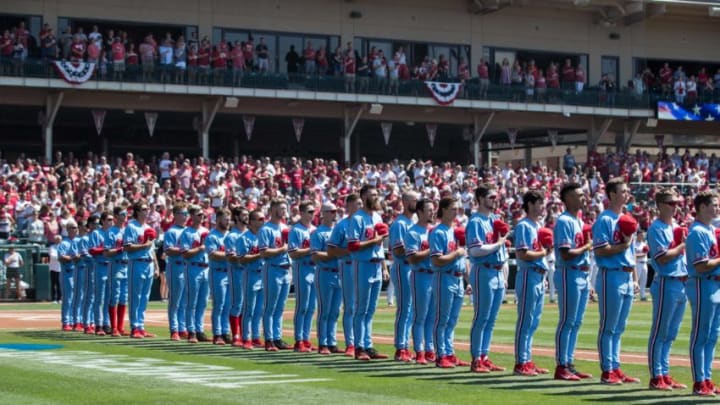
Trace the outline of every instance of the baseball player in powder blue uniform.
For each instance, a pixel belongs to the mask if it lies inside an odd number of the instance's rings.
[[[625,236],[621,233],[618,223],[622,209],[627,200],[629,193],[627,186],[622,179],[611,179],[606,185],[606,190],[609,201],[609,207],[599,215],[592,229],[594,255],[599,268],[595,289],[599,300],[600,323],[598,339],[598,348],[602,373],[601,382],[605,384],[639,383],[639,379],[625,375],[620,368],[620,353],[621,339],[632,304],[635,291],[639,289],[635,267],[635,256],[632,248],[633,236]]]
[[[95,333],[100,336],[108,335],[112,333],[112,329],[110,325],[109,311],[110,289],[109,271],[113,253],[112,251],[116,248],[114,239],[111,233],[112,224],[114,220],[113,215],[109,212],[103,212],[100,217],[100,223],[101,227],[93,231],[90,236],[90,252],[94,258],[95,287],[94,314],[94,318],[96,322],[96,329]]]
[[[229,317],[230,331],[233,346],[238,347],[242,347],[242,313],[244,289],[243,279],[244,275],[243,268],[237,257],[237,241],[241,234],[246,231],[249,217],[249,213],[246,208],[234,207],[231,212],[233,225],[231,229],[225,237],[224,242],[225,253],[227,261],[229,281],[230,303]]]
[[[294,330],[295,338],[294,351],[299,352],[311,352],[313,349],[309,339],[313,316],[316,308],[317,294],[315,283],[315,267],[311,259],[310,235],[313,230],[311,222],[315,212],[314,205],[310,202],[302,202],[299,207],[300,215],[300,221],[291,228],[288,239],[288,254],[292,260],[293,280],[295,287],[296,304],[294,314]]]
[[[127,215],[127,211],[119,207],[115,207],[113,213],[115,224],[111,229],[110,233],[112,238],[115,242],[115,249],[111,250],[112,257],[110,271],[110,300],[109,313],[113,337],[126,336],[130,335],[124,329],[125,314],[127,309],[128,297],[128,255],[124,250],[123,237]]]
[[[263,313],[263,271],[264,263],[260,254],[257,236],[265,221],[262,211],[256,210],[249,213],[247,230],[237,238],[235,252],[238,261],[242,267],[244,293],[243,294],[242,323],[242,349],[251,350],[256,347],[263,347],[260,338],[260,325]]]
[[[396,218],[390,228],[389,244],[393,259],[390,275],[392,283],[395,287],[396,308],[394,333],[395,339],[394,343],[396,350],[394,357],[396,361],[410,362],[412,358],[408,349],[409,345],[409,338],[412,321],[412,288],[410,283],[411,269],[406,257],[404,243],[405,236],[409,228],[413,225],[412,218],[418,198],[415,192],[410,191],[402,194],[403,213]]]
[[[188,330],[188,343],[192,344],[209,341],[204,332],[204,315],[207,304],[209,292],[208,256],[204,244],[209,231],[201,225],[205,215],[201,207],[194,205],[188,209],[191,219],[191,225],[185,228],[181,235],[179,244],[185,263],[186,299],[186,323]]]
[[[386,236],[375,233],[376,225],[381,223],[382,219],[376,212],[380,207],[377,190],[373,186],[365,185],[360,192],[360,196],[363,201],[363,208],[359,210],[350,218],[347,231],[348,249],[352,252],[353,264],[353,282],[355,289],[354,334],[355,346],[355,359],[363,361],[367,361],[371,359],[386,359],[387,355],[378,353],[372,345],[372,322],[383,280],[390,276],[384,271],[382,265],[385,259],[382,244]]]
[[[411,269],[411,278],[410,283],[411,287],[413,311],[412,328],[413,348],[415,352],[415,360],[417,364],[427,364],[436,360],[434,345],[434,330],[436,306],[433,297],[433,275],[430,257],[430,250],[428,238],[431,225],[434,219],[434,209],[432,201],[423,199],[416,202],[415,212],[418,218],[418,222],[410,227],[405,234],[403,244],[406,257]]]
[[[554,378],[558,380],[575,381],[593,377],[577,370],[574,365],[574,356],[578,335],[584,316],[588,300],[589,290],[589,278],[590,262],[589,253],[592,249],[592,240],[584,240],[583,229],[583,221],[578,217],[579,211],[585,207],[585,195],[580,185],[576,183],[568,183],[561,189],[560,196],[567,210],[558,217],[554,230],[555,265],[556,269],[554,275],[558,298],[559,316],[555,339],[556,357],[556,366]]]
[[[284,200],[276,199],[271,202],[270,209],[271,217],[260,230],[258,236],[258,246],[264,262],[264,284],[265,294],[263,320],[263,326],[265,337],[265,351],[289,350],[290,346],[282,340],[282,317],[288,296],[291,279],[290,274],[291,263],[288,254],[287,240],[283,240],[283,230],[284,226],[281,222],[287,215],[287,205]]]
[[[83,316],[85,324],[85,334],[95,334],[96,324],[94,309],[95,293],[95,280],[94,257],[90,254],[91,242],[91,237],[96,227],[98,219],[95,215],[87,220],[84,233],[81,239],[81,252],[82,256],[81,261],[85,269],[85,276],[84,299],[82,307]]]
[[[84,225],[81,220],[78,223],[78,233],[73,240],[78,250],[80,256],[79,260],[76,261],[73,273],[73,291],[72,324],[74,327],[74,331],[80,332],[84,330],[83,308],[83,304],[85,296],[85,287],[86,273],[85,264],[82,259],[83,253],[83,243]]]
[[[341,279],[343,314],[342,320],[344,337],[346,346],[344,355],[350,357],[355,357],[355,343],[353,325],[355,302],[355,290],[352,278],[353,274],[352,258],[348,249],[347,230],[350,219],[362,205],[360,197],[356,194],[349,194],[346,198],[345,205],[347,216],[339,221],[334,227],[327,243],[328,249],[328,253],[337,258]]]
[[[461,260],[465,257],[465,250],[457,245],[452,227],[456,214],[458,202],[455,198],[446,197],[440,200],[437,216],[441,222],[429,234],[429,241],[431,264],[434,280],[433,293],[436,309],[434,331],[434,338],[437,349],[437,355],[436,366],[442,368],[453,368],[457,366],[469,366],[470,363],[460,360],[456,355],[454,349],[454,332],[463,303],[464,297],[463,278],[468,278]],[[468,290],[472,289],[468,283]]]
[[[691,305],[692,319],[690,337],[690,353],[691,369],[694,381],[693,394],[704,396],[713,396],[719,393],[712,380],[712,367],[720,326],[720,267],[720,256],[715,229],[711,224],[712,219],[720,214],[717,195],[710,192],[700,192],[694,199],[696,218],[689,231],[686,243],[686,257],[689,264],[687,270],[690,278],[686,286],[687,295]]]
[[[496,235],[493,231],[493,222],[499,218],[493,213],[498,203],[497,191],[493,185],[483,184],[476,188],[474,195],[478,209],[470,218],[466,227],[466,238],[471,262],[470,279],[471,285],[475,298],[473,302],[474,312],[470,338],[470,349],[472,360],[470,368],[472,372],[484,373],[492,371],[504,371],[505,368],[494,364],[488,356],[496,319],[505,295],[506,283],[503,267],[508,259],[508,253],[505,244],[508,235]]]
[[[340,352],[337,346],[336,331],[342,297],[341,283],[339,271],[339,261],[334,257],[328,254],[327,243],[330,237],[337,212],[335,205],[331,203],[324,203],[321,208],[321,223],[310,236],[310,246],[313,260],[316,264],[316,271],[315,280],[318,299],[317,331],[318,337],[318,353],[324,355]]]
[[[230,280],[228,274],[228,264],[226,259],[224,242],[230,217],[230,212],[226,209],[219,209],[215,211],[216,221],[216,226],[209,234],[205,240],[205,250],[209,260],[209,276],[212,305],[211,321],[213,336],[213,344],[218,345],[232,344],[232,340],[230,336],[230,319],[229,319],[231,300],[231,291]]]
[[[546,258],[551,250],[551,246],[542,246],[539,239],[540,222],[544,214],[545,206],[544,196],[540,192],[532,190],[523,195],[523,206],[526,216],[516,225],[514,235],[518,270],[516,276],[515,287],[517,299],[517,311],[518,315],[515,336],[515,353],[516,363],[513,374],[527,376],[535,376],[548,373],[549,370],[537,366],[532,360],[532,340],[541,318],[543,308],[545,291],[545,278],[548,268]]]
[[[148,237],[146,230],[151,228],[144,223],[149,209],[146,201],[142,200],[133,205],[133,215],[134,219],[130,221],[125,229],[123,238],[124,244],[124,249],[127,253],[130,261],[129,272],[130,284],[129,289],[130,295],[130,322],[132,330],[131,338],[156,337],[151,333],[146,331],[144,321],[151,288],[154,276],[159,270],[154,268],[154,238]]]
[[[77,244],[77,239],[78,227],[76,222],[71,220],[67,222],[66,226],[67,234],[58,246],[57,250],[62,272],[62,293],[61,316],[62,327],[63,331],[72,331],[74,326],[73,322],[75,298],[74,295],[74,285],[75,281],[74,276],[76,271],[77,263],[80,259],[80,253]]]
[[[680,202],[677,193],[671,189],[664,189],[656,193],[655,201],[660,213],[650,226],[648,232],[649,255],[655,274],[650,290],[653,297],[653,323],[651,328],[648,346],[648,361],[651,379],[649,385],[650,389],[667,390],[687,388],[687,386],[676,381],[669,375],[669,361],[671,347],[678,333],[683,317],[687,300],[685,288],[688,277],[685,255],[685,239],[675,240],[673,218]]]
[[[164,232],[163,239],[163,248],[166,258],[166,276],[169,281],[169,289],[168,318],[171,340],[175,341],[179,341],[188,337],[186,322],[186,297],[185,262],[182,257],[180,245],[180,238],[188,218],[188,207],[183,203],[178,203],[173,208],[173,225]]]

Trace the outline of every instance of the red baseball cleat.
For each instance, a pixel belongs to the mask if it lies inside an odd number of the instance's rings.
[[[416,364],[425,365],[429,364],[428,363],[426,356],[424,351],[418,351],[420,352],[416,352],[416,356],[415,360]]]
[[[506,368],[495,364],[485,355],[481,355],[480,359],[482,360],[484,366],[492,372],[502,372],[506,370]]]
[[[427,361],[430,362],[436,362],[437,360],[436,353],[433,351],[426,351],[425,356]]]
[[[344,354],[347,357],[354,357],[355,355],[355,347],[351,345],[346,347]]]
[[[649,383],[649,389],[653,390],[668,391],[672,391],[672,387],[666,383],[666,382],[662,376],[659,377],[656,377],[651,379]]]
[[[485,365],[481,358],[474,358],[470,366],[470,371],[476,373],[489,373],[490,371]]]
[[[395,354],[394,359],[396,361],[406,362],[410,362],[412,359],[411,360],[411,355],[408,349],[398,349]]]
[[[131,338],[136,339],[142,339],[144,336],[141,330],[137,329],[135,329],[132,331]]]
[[[535,369],[534,365],[532,365],[530,361],[525,363],[519,363],[514,366],[513,374],[521,376],[537,376],[538,372]]]
[[[532,361],[529,362],[529,367],[532,367],[536,373],[541,374],[548,374],[549,372],[549,370],[545,368],[540,368]]]
[[[154,338],[157,336],[153,333],[151,333],[141,329],[141,333],[143,334],[143,337],[148,338]]]
[[[178,333],[179,332],[172,332],[171,335],[170,340],[175,341],[180,341],[181,339]]]
[[[577,376],[581,379],[587,379],[592,378],[592,374],[582,372],[577,370],[573,364],[569,364],[568,369],[569,371]]]
[[[106,334],[104,330],[100,327],[97,327],[95,332],[96,336],[105,336]]]
[[[183,339],[187,339],[188,337],[188,332],[186,331],[181,331],[178,333],[180,338]]]
[[[581,381],[580,377],[571,372],[567,366],[558,365],[555,370],[554,377],[555,380],[574,381]]]
[[[619,368],[615,370],[614,371],[615,375],[624,383],[640,383],[640,379],[633,377],[632,377],[625,375],[623,371]]]
[[[225,345],[225,342],[221,335],[215,335],[213,338],[212,344],[221,346]]]
[[[234,337],[233,337],[231,345],[234,347],[243,347],[243,343],[242,339],[239,338],[241,337],[236,336]]]
[[[693,395],[704,396],[715,396],[714,390],[709,387],[706,385],[706,381],[702,381],[704,382],[695,382],[693,386]]]
[[[245,340],[244,342],[243,340],[242,348],[246,350],[253,350],[255,346],[254,345],[251,340]]]
[[[441,356],[436,362],[436,367],[441,368],[455,368],[456,365],[454,361],[452,361],[450,356]]]
[[[84,330],[84,325],[81,323],[76,323],[73,330],[76,332],[83,332]]]
[[[195,332],[188,332],[188,343],[192,344],[196,344],[199,342],[197,338],[197,336]]]
[[[260,348],[264,347],[262,341],[258,338],[251,340],[251,343],[254,348]]]
[[[712,381],[713,380],[707,379],[706,379],[704,383],[705,383],[705,386],[715,394],[720,394],[720,388],[716,387]]]
[[[331,353],[328,347],[326,346],[320,346],[318,353],[322,355],[330,355]]]
[[[122,335],[117,329],[113,329],[111,335],[113,337],[121,337]]]
[[[65,325],[62,326],[62,331],[69,332],[73,331],[73,327],[70,325],[65,324]]]
[[[686,389],[689,387],[688,386],[679,382],[675,381],[670,375],[666,375],[662,377],[664,378],[666,384],[670,386],[674,389]]]
[[[449,356],[451,362],[452,361],[456,366],[465,367],[470,366],[470,363],[466,361],[460,359],[454,354],[453,354]]]
[[[619,385],[623,384],[623,381],[612,371],[603,371],[601,377],[600,381],[602,384],[613,385]]]

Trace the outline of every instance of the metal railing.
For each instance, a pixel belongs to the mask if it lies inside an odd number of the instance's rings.
[[[430,95],[423,81],[383,79],[359,75],[354,78],[303,73],[243,72],[230,69],[198,68],[178,69],[172,65],[155,65],[151,71],[143,72],[143,65],[127,65],[122,72],[113,72],[113,63],[107,63],[104,68],[100,66],[90,80],[167,84],[302,90],[317,92],[326,92],[425,97]],[[640,96],[630,89],[623,89],[613,92],[607,92],[595,87],[586,87],[580,94],[571,89],[534,89],[531,95],[523,85],[507,86],[493,83],[485,84],[478,78],[472,78],[464,84],[459,99],[583,106],[642,109],[653,109],[657,101],[662,99],[659,94],[645,92]],[[0,75],[20,77],[51,78],[61,78],[48,61],[30,58],[24,61],[4,59],[0,70]],[[701,94],[701,101],[710,102],[720,99],[717,93]],[[458,77],[450,77],[439,81],[459,83]]]

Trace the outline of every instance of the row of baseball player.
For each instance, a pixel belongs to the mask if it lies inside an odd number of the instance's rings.
[[[319,227],[311,226],[316,204],[308,201],[300,205],[301,221],[288,229],[283,223],[288,207],[282,199],[272,201],[267,220],[263,212],[238,208],[217,210],[214,230],[202,229],[203,209],[179,204],[174,207],[175,224],[165,233],[164,244],[170,290],[168,313],[171,340],[208,341],[202,326],[208,293],[212,301],[212,343],[246,348],[263,347],[268,351],[291,349],[299,352],[342,353],[360,360],[388,358],[373,348],[372,321],[383,280],[392,277],[396,287],[395,360],[425,364],[432,361],[439,367],[470,366],[471,372],[482,373],[505,370],[488,359],[495,321],[505,293],[508,225],[496,217],[497,193],[493,185],[481,185],[474,191],[477,209],[464,229],[453,228],[458,201],[448,196],[435,204],[410,192],[403,195],[404,211],[388,229],[376,212],[380,207],[376,188],[368,186],[346,200],[347,216],[335,224],[336,207],[322,203]],[[532,339],[542,315],[549,255],[555,254],[554,282],[558,290],[559,318],[556,334],[556,379],[574,381],[593,377],[574,367],[574,352],[590,289],[591,252],[598,270],[595,288],[599,302],[600,321],[598,339],[602,384],[638,383],[640,379],[626,375],[620,368],[621,339],[638,285],[634,247],[637,222],[622,211],[629,195],[627,184],[616,178],[605,185],[610,203],[591,228],[577,217],[585,204],[585,196],[578,184],[565,184],[560,195],[566,210],[558,219],[553,231],[540,226],[545,213],[545,195],[532,189],[523,196],[524,217],[513,229],[518,271],[515,283],[518,314],[515,335],[515,374],[527,376],[549,373],[532,361]],[[648,230],[649,257],[656,272],[651,289],[653,297],[653,319],[648,348],[651,389],[666,390],[687,388],[669,375],[669,354],[689,299],[693,318],[690,343],[693,394],[709,396],[717,394],[710,377],[720,318],[713,297],[720,293],[720,260],[712,219],[719,213],[717,196],[703,191],[695,197],[696,220],[689,230],[672,224],[680,197],[670,188],[656,194],[659,214]],[[109,225],[91,232],[90,240],[101,233],[102,243],[90,242],[89,257],[94,255],[96,284],[107,287],[105,296],[96,287],[94,319],[86,319],[86,325],[108,326],[112,334],[120,336],[127,287],[113,264],[125,262],[125,279],[130,278],[131,337],[151,336],[143,327],[149,287],[145,284],[152,276],[152,258],[144,255],[153,237],[144,223],[144,202],[133,208],[133,218],[124,230]],[[475,293],[471,340],[471,363],[458,359],[453,346],[455,328],[466,292]],[[282,318],[292,278],[296,293],[293,347],[282,341]],[[342,309],[345,350],[337,348],[336,327]],[[310,344],[310,329],[317,306],[317,350]],[[98,277],[98,263],[113,261],[109,278]],[[383,243],[387,237],[393,258],[391,269],[386,269]],[[82,246],[71,232],[63,244]],[[63,325],[72,323],[63,305]],[[113,215],[103,213],[103,222],[112,223]],[[260,322],[263,326],[264,344],[260,339]],[[411,335],[414,355],[408,350]]]

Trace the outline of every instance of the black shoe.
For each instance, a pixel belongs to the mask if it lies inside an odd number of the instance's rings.
[[[336,346],[328,346],[329,351],[333,354],[341,353],[345,353],[344,352],[337,348],[339,347]]]
[[[279,339],[273,341],[274,346],[278,348],[280,350],[288,350],[292,349],[292,346],[289,345],[281,339]]]
[[[204,332],[197,332],[196,335],[198,342],[209,342],[210,340]]]
[[[108,335],[108,336],[112,334],[112,330],[111,327],[106,325],[107,326],[103,326],[102,328],[106,335]]]
[[[365,350],[371,359],[387,359],[388,357],[387,355],[378,353],[374,348],[369,348]]]
[[[228,334],[223,334],[222,337],[223,341],[227,344],[229,344],[229,345],[233,343],[233,341],[230,335]]]

